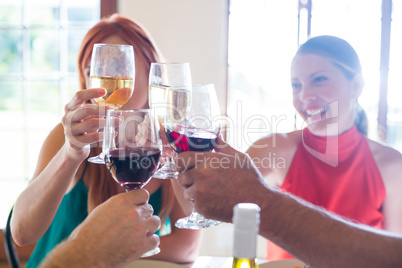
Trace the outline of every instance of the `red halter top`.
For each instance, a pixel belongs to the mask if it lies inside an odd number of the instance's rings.
[[[379,170],[369,147],[367,139],[354,127],[341,135],[328,137],[313,135],[306,127],[302,132],[302,138],[293,159],[289,170],[280,189],[293,194],[327,210],[357,222],[369,225],[373,227],[382,229],[383,215],[381,208],[386,195],[385,187]],[[271,261],[291,258],[295,258],[267,239],[267,259]]]

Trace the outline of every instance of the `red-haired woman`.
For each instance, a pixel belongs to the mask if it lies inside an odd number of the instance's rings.
[[[151,62],[160,62],[160,54],[149,34],[139,25],[129,18],[114,13],[111,17],[103,19],[90,30],[85,37],[81,46],[78,59],[78,67],[81,90],[76,93],[70,102],[65,105],[65,114],[61,123],[54,128],[45,141],[41,150],[36,170],[28,186],[21,194],[15,204],[12,220],[12,232],[15,242],[21,246],[39,241],[26,267],[36,267],[49,251],[71,233],[86,217],[94,208],[112,196],[124,191],[111,177],[105,165],[91,164],[86,159],[90,156],[98,155],[101,150],[100,146],[93,146],[101,140],[97,128],[104,125],[105,112],[97,105],[91,104],[89,100],[105,95],[105,89],[88,89],[90,62],[93,45],[97,43],[105,43],[128,44],[134,46],[136,66],[135,89],[131,98],[121,109],[133,109],[148,108],[148,75]],[[194,261],[198,253],[200,238],[200,231],[179,229],[169,225],[185,215],[175,197],[170,180],[153,179],[145,187],[150,193],[150,203],[162,220],[160,253],[149,258],[178,263],[186,263]],[[80,141],[81,146],[75,145],[74,140]],[[90,149],[83,145],[92,144]]]

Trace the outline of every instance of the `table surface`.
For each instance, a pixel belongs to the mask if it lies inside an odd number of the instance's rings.
[[[175,264],[161,261],[147,260],[139,260],[127,266],[126,268],[155,268],[159,267],[168,268],[232,268],[232,257],[220,257],[200,256],[193,265],[189,266]],[[294,259],[288,260],[268,262],[261,260],[259,262],[259,268],[290,268],[299,267],[304,268],[305,264],[298,260]]]

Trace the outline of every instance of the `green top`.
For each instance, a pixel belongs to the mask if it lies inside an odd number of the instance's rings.
[[[87,208],[88,190],[82,180],[79,180],[72,190],[64,196],[53,220],[50,226],[44,235],[39,239],[31,256],[25,268],[37,267],[47,254],[50,251],[59,243],[69,236],[71,233],[88,215]],[[151,195],[149,202],[154,207],[154,214],[157,215],[160,211],[162,191],[160,187],[155,193]],[[159,236],[159,231],[157,233]]]

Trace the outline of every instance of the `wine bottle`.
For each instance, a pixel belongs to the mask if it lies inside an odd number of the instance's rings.
[[[234,208],[233,214],[234,234],[233,259],[233,263],[232,268],[257,268],[259,267],[256,261],[256,254],[257,236],[259,228],[260,218],[260,209],[258,205],[250,203],[238,203]]]

